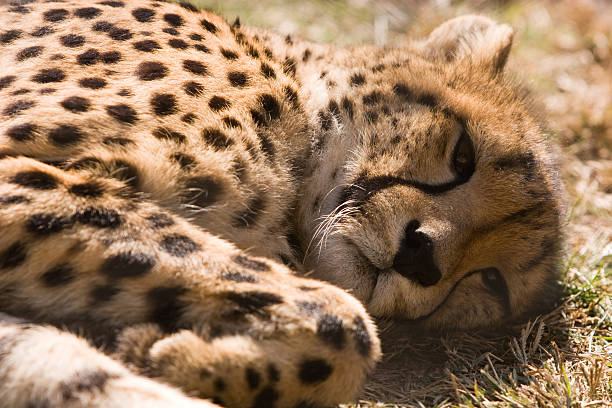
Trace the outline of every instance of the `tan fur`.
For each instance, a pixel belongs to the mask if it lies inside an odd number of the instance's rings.
[[[413,319],[431,327],[454,328],[496,325],[537,310],[542,300],[552,300],[560,233],[560,188],[544,134],[524,97],[503,74],[513,30],[483,17],[468,16],[446,22],[427,39],[398,49],[362,48],[342,49],[299,41],[261,30],[227,25],[219,16],[170,3],[129,2],[15,3],[0,11],[0,154],[0,311],[28,320],[28,325],[6,318],[0,334],[0,377],[0,406],[26,404],[110,406],[143,398],[161,406],[202,405],[167,387],[152,388],[147,376],[229,407],[303,407],[333,404],[354,399],[381,352],[375,327],[367,313]],[[410,225],[417,220],[419,237],[426,235],[441,279],[428,286],[393,264]],[[426,190],[457,179],[451,163],[458,139],[468,137],[475,149],[476,168],[469,178],[438,194]],[[93,349],[76,336],[37,323],[58,325],[76,331],[102,347],[115,361]],[[482,279],[494,267],[492,276],[507,283],[502,296]],[[295,275],[295,271],[328,281],[355,295],[321,281]],[[396,180],[382,187],[371,181]],[[27,354],[38,353],[36,365]]]

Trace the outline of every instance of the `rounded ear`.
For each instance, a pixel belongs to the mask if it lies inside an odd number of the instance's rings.
[[[448,62],[458,61],[468,59],[495,75],[503,71],[511,48],[514,31],[511,27],[505,24],[499,24],[487,17],[475,15],[466,15],[451,19],[435,29],[423,43],[423,51],[427,57]]]

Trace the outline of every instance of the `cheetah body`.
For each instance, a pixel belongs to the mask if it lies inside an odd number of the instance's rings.
[[[208,398],[223,406],[306,407],[338,403],[355,398],[381,350],[375,327],[366,311],[383,316],[401,316],[432,327],[469,327],[495,324],[539,309],[541,295],[555,285],[559,228],[559,187],[550,151],[523,97],[503,79],[503,69],[511,41],[509,28],[475,16],[449,21],[425,40],[392,50],[369,47],[342,49],[295,40],[266,31],[227,24],[221,17],[185,4],[127,1],[41,3],[22,0],[7,5],[0,14],[0,109],[0,226],[0,311],[30,323],[6,317],[0,329],[0,405],[114,406],[120,401],[150,401],[153,406],[214,406],[186,395]],[[72,329],[108,351],[113,360],[75,336],[43,324]],[[456,210],[477,202],[483,207],[483,217]],[[310,272],[353,293],[324,282],[301,276]],[[148,377],[181,389],[184,393],[153,382]],[[479,305],[470,300],[476,291],[483,297]]]

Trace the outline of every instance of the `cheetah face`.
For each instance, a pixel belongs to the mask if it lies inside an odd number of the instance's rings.
[[[323,208],[332,222],[321,238],[321,252],[310,256],[311,265],[318,275],[352,291],[374,315],[399,317],[415,321],[429,327],[460,328],[497,325],[539,310],[555,296],[560,238],[560,188],[552,158],[541,128],[530,112],[524,96],[505,79],[502,71],[512,40],[512,30],[481,17],[464,17],[442,24],[418,50],[420,57],[381,73],[387,86],[365,91],[361,101],[366,111],[363,122],[356,121],[344,130],[358,135],[356,145],[350,148],[351,158],[344,164],[345,178],[331,194],[336,200]],[[367,117],[367,110],[380,113],[377,121]]]

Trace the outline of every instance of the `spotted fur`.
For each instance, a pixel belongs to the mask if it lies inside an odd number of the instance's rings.
[[[0,330],[0,377],[0,406],[111,406],[144,400],[160,406],[296,407],[324,406],[354,399],[381,352],[376,330],[368,314],[409,318],[433,327],[468,327],[497,324],[537,309],[555,282],[560,210],[559,187],[549,149],[523,95],[505,79],[503,69],[510,47],[512,30],[481,17],[463,17],[444,24],[426,40],[398,49],[338,49],[227,23],[219,17],[185,3],[127,1],[51,2],[16,0],[0,12],[0,121],[0,311],[25,321],[2,315]],[[110,355],[92,348],[78,337],[46,325],[77,331]],[[353,294],[323,281],[299,276],[307,270]],[[177,387],[197,400],[145,377]]]

